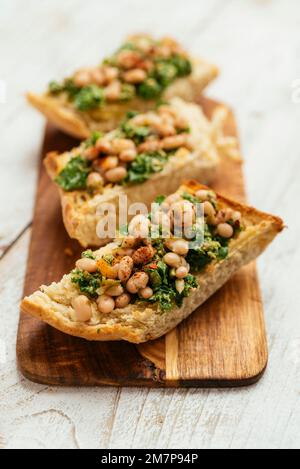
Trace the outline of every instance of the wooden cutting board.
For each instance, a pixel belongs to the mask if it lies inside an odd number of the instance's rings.
[[[216,294],[175,329],[161,339],[136,346],[125,342],[91,342],[69,336],[22,312],[20,318],[17,345],[17,354],[20,369],[24,376],[33,381],[53,385],[82,385],[169,386],[194,386],[209,387],[242,386],[254,383],[262,376],[267,364],[267,347],[262,304],[255,265],[251,264],[240,271]],[[56,187],[51,182],[41,164],[24,291],[24,295],[28,295],[40,286],[60,279],[63,274],[71,270],[82,249],[77,242],[69,239],[62,224],[60,203]],[[213,187],[225,195],[244,201],[245,193],[241,162],[223,160]],[[63,151],[76,145],[76,141],[47,125],[42,153],[42,157],[50,150]],[[228,135],[237,135],[236,126],[233,114],[229,112],[225,130]],[[200,99],[208,117],[219,103],[205,98]]]

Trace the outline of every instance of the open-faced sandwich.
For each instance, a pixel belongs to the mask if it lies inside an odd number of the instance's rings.
[[[47,171],[60,188],[64,223],[70,237],[77,239],[84,246],[101,246],[109,241],[98,238],[97,225],[103,214],[99,213],[99,207],[105,203],[110,203],[118,207],[121,195],[126,195],[128,204],[141,201],[148,206],[158,194],[163,193],[167,195],[175,191],[183,180],[196,177],[203,183],[211,182],[219,161],[219,151],[224,150],[225,137],[221,134],[222,119],[217,118],[216,123],[207,119],[198,105],[187,103],[179,98],[173,98],[168,105],[160,105],[157,110],[144,113],[129,112],[118,128],[106,134],[93,133],[91,137],[76,148],[60,155],[54,152],[49,153],[45,160]],[[233,139],[230,136],[231,150]]]
[[[147,35],[135,35],[129,37],[125,43],[110,57],[105,59],[101,64],[92,68],[82,68],[61,82],[52,81],[49,85],[48,91],[41,95],[29,93],[28,98],[31,104],[39,110],[51,121],[64,131],[78,138],[88,138],[92,131],[108,131],[116,127],[127,111],[133,109],[145,111],[153,108],[158,100],[168,100],[175,96],[191,101],[198,97],[203,89],[218,73],[217,68],[203,60],[191,58],[175,40],[167,37],[157,40]]]
[[[125,340],[137,343],[157,338],[168,332],[189,315],[226,282],[237,270],[257,257],[284,227],[281,219],[222,197],[206,187],[192,181],[180,187],[176,193],[166,198],[158,198],[159,206],[154,219],[140,215],[129,223],[128,234],[96,251],[84,251],[72,272],[64,276],[60,282],[40,287],[40,290],[23,299],[21,307],[23,311],[43,320],[61,331],[90,340]],[[158,226],[170,224],[169,237],[149,236],[150,220]],[[202,218],[203,238],[198,244],[192,241],[197,234],[197,219],[194,210],[200,206],[205,214]],[[174,236],[174,226],[185,221],[185,235],[180,239]],[[141,233],[142,225],[145,238]]]

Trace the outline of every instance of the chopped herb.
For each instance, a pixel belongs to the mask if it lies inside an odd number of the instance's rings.
[[[78,269],[74,269],[71,273],[71,279],[72,283],[76,284],[81,292],[85,294],[91,298],[97,298],[98,294],[97,290],[99,289],[101,282],[101,274],[99,273],[92,274]]]
[[[177,73],[177,68],[173,64],[166,60],[161,60],[157,62],[154,73],[156,79],[160,85],[164,88],[168,86],[169,84],[173,82],[176,77]]]
[[[119,100],[122,101],[127,101],[133,99],[135,95],[135,87],[132,85],[125,83],[123,83],[121,87],[121,92]]]
[[[180,55],[176,54],[169,59],[170,63],[176,68],[178,77],[181,77],[189,75],[192,71],[192,66],[190,61],[186,58]]]
[[[158,302],[160,306],[162,311],[166,311],[171,310],[176,300],[176,292],[173,287],[162,285],[153,295],[148,301],[153,302],[153,303]]]
[[[92,259],[94,260],[96,259],[94,255],[92,250],[91,249],[87,249],[89,250],[84,251],[81,253],[81,257],[86,258]]]
[[[59,83],[60,82],[55,81],[51,81],[49,84],[48,89],[51,94],[57,94],[61,93],[64,89],[64,86]]]
[[[89,138],[85,140],[84,145],[85,143],[85,148],[88,148],[94,146],[100,137],[104,136],[103,135],[102,133],[98,131],[94,131]]]
[[[218,259],[223,260],[221,259],[225,259],[228,255],[228,246],[223,246],[219,249],[218,254]]]
[[[132,50],[138,51],[138,49],[136,45],[130,42],[129,42],[122,44],[120,48],[119,47],[118,52],[122,51],[123,50],[129,50],[134,51]]]
[[[127,224],[125,225],[124,225],[120,227],[119,228],[119,233],[121,236],[125,236],[128,235],[128,224]]]
[[[162,279],[157,269],[152,267],[148,267],[144,269],[148,274],[150,279],[150,284],[152,288],[156,290],[158,288],[162,285]]]
[[[169,102],[165,100],[160,98],[161,99],[158,99],[155,105],[155,109],[159,109],[160,106],[169,105]]]
[[[80,156],[76,156],[70,160],[59,174],[55,179],[55,182],[63,188],[63,190],[68,191],[85,189],[86,187],[87,176],[91,170],[90,162],[84,159]]]
[[[192,271],[197,272],[201,271],[204,267],[214,260],[223,259],[227,257],[228,253],[228,248],[226,245],[227,240],[223,239],[221,240],[217,240],[208,235],[207,226],[204,236],[204,241],[201,247],[194,249],[190,249],[187,255],[186,259],[190,266]]]
[[[166,252],[164,246],[164,241],[160,238],[156,238],[158,239],[154,239],[152,242],[153,247],[156,249],[156,252],[159,257],[162,258]]]
[[[110,265],[114,264],[113,263],[114,257],[115,256],[108,254],[106,255],[105,255],[102,257],[105,262]]]
[[[189,294],[191,289],[197,288],[198,284],[197,280],[196,279],[193,275],[189,274],[184,278],[184,281],[185,283],[183,292],[180,294],[184,297],[187,297]]]
[[[194,196],[193,195],[186,192],[181,195],[181,196],[183,199],[188,201],[194,204],[198,204],[201,203],[200,199],[198,197]]]
[[[128,111],[127,112],[125,118],[127,120],[128,120],[134,117],[139,114],[139,112],[134,110],[130,110]]]
[[[177,127],[176,132],[177,134],[188,133],[192,132],[191,131],[190,127],[188,127],[179,129]]]
[[[84,111],[97,108],[104,102],[104,93],[103,88],[101,88],[96,85],[92,84],[93,85],[88,85],[80,89],[80,91],[75,95],[74,102],[75,107],[80,110]]]
[[[152,173],[156,173],[162,171],[168,159],[168,155],[164,152],[152,152],[150,153],[143,153],[139,154],[136,158],[128,167],[128,171],[127,176],[124,182],[127,183],[141,183],[148,179]]]
[[[163,203],[166,198],[166,196],[162,195],[160,195],[156,197],[154,201],[154,202],[159,204],[159,205]]]
[[[76,86],[73,80],[71,79],[66,79],[64,82],[64,87],[63,91],[65,91],[68,95],[70,99],[73,99],[75,96],[80,90],[80,88]]]
[[[168,285],[169,281],[168,276],[168,268],[166,264],[160,260],[156,263],[155,263],[148,265],[143,269],[149,274],[151,287],[152,287],[155,292],[157,288],[159,288],[163,285]]]
[[[137,145],[143,142],[148,135],[150,134],[151,130],[149,127],[143,126],[135,126],[131,124],[127,120],[122,123],[121,122],[120,128],[123,133],[124,133],[125,137],[133,140]]]
[[[159,97],[162,91],[162,86],[158,83],[156,79],[149,77],[142,83],[137,87],[137,94],[141,97],[148,100],[155,99]]]

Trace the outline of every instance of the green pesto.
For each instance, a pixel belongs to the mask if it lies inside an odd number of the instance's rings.
[[[72,158],[58,175],[55,179],[55,181],[64,191],[81,190],[86,188],[87,177],[91,170],[91,166],[90,162],[80,156],[77,156]]]

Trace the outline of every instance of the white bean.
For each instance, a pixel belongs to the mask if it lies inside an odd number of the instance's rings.
[[[76,320],[79,321],[83,322],[87,321],[91,318],[92,314],[91,306],[89,301],[87,297],[84,295],[79,295],[72,300],[72,305],[74,309],[75,313]]]
[[[122,248],[134,248],[137,242],[136,238],[132,236],[127,236],[122,239],[122,245],[121,243]]]
[[[197,197],[202,201],[208,201],[209,199],[209,195],[211,193],[207,190],[202,189],[200,190],[199,190],[195,193],[196,197]]]
[[[132,258],[128,256],[124,256],[121,260],[119,264],[118,275],[119,280],[122,282],[123,282],[127,281],[130,277],[133,267],[133,262]]]
[[[148,299],[153,296],[153,291],[150,287],[146,287],[144,288],[139,290],[139,292],[138,292],[140,296],[144,299]]]
[[[180,256],[175,253],[174,253],[168,252],[170,253],[165,254],[163,258],[164,262],[171,267],[176,267],[176,268],[180,266],[181,260]]]
[[[105,178],[110,182],[112,182],[116,183],[121,181],[125,178],[127,174],[127,170],[125,168],[121,167],[116,167],[116,168],[108,170],[105,174]]]
[[[126,150],[130,150],[129,149],[133,150],[135,149],[135,145],[133,141],[129,139],[121,138],[117,138],[112,140],[112,144],[114,151],[118,154]]]
[[[218,223],[225,223],[229,220],[231,219],[233,213],[232,209],[226,208],[228,209],[221,209],[217,214],[217,219]]]
[[[104,181],[102,177],[99,173],[95,172],[92,172],[88,175],[87,180],[87,186],[90,187],[95,187],[102,186],[104,183]]]
[[[142,143],[138,146],[138,150],[140,153],[145,152],[154,152],[160,149],[160,141],[158,140],[146,140],[146,141]]]
[[[113,311],[115,306],[115,302],[114,302],[113,298],[107,295],[104,294],[98,297],[97,303],[99,311],[104,314],[107,314]]]
[[[94,82],[98,85],[101,86],[104,84],[105,80],[104,74],[102,70],[100,68],[96,68],[92,70],[91,71],[91,77],[93,81]]]
[[[182,292],[184,289],[184,280],[182,279],[177,279],[175,282],[175,287],[178,292],[178,293],[182,293]]]
[[[102,164],[103,170],[107,171],[111,169],[113,169],[117,167],[119,163],[119,160],[117,156],[107,156],[103,158],[102,159]],[[101,159],[100,162],[101,164]]]
[[[129,149],[122,151],[119,156],[120,160],[123,162],[131,162],[136,158],[137,154],[136,150],[134,149]]]
[[[208,216],[213,216],[215,214],[215,210],[213,206],[210,202],[206,201],[205,201],[203,205],[204,214]]]
[[[115,299],[115,307],[118,308],[123,308],[127,306],[130,303],[131,297],[128,293],[123,293]]]
[[[119,71],[118,69],[119,68],[106,66],[107,67],[103,67],[103,73],[105,78],[105,82],[110,83],[118,77]]]
[[[174,194],[169,195],[171,196],[166,197],[166,199],[164,201],[165,204],[171,205],[179,201],[180,199],[180,195],[176,193]]]
[[[126,287],[129,292],[133,294],[137,293],[138,291],[139,290],[145,288],[147,285],[149,278],[148,274],[144,272],[140,271],[134,274],[127,282]]]
[[[95,260],[87,258],[82,258],[78,260],[77,260],[75,265],[78,269],[92,273],[97,271],[97,263]]]
[[[106,139],[102,138],[99,138],[97,141],[95,146],[98,151],[102,153],[112,154],[113,150],[111,142]]]
[[[188,274],[188,269],[186,267],[182,266],[181,266],[176,269],[175,276],[179,279],[185,278]]]
[[[74,80],[74,84],[79,87],[83,87],[90,84],[92,80],[91,77],[91,70],[89,69],[79,69],[75,74],[73,80]]]
[[[178,254],[183,256],[187,254],[189,250],[189,245],[187,241],[185,240],[175,240],[171,249],[174,253]]]
[[[108,101],[113,101],[117,100],[120,96],[121,92],[121,84],[118,80],[114,80],[116,81],[112,81],[105,89],[104,87],[104,92],[105,96]]]
[[[220,223],[217,227],[217,231],[220,236],[225,238],[229,238],[233,236],[234,231],[232,227],[232,226],[227,223]]]
[[[129,224],[128,229],[129,234],[134,237],[146,238],[148,236],[150,221],[145,215],[141,214],[137,215],[133,218],[132,219]]]
[[[124,80],[129,83],[133,83],[134,84],[143,82],[146,79],[147,75],[145,71],[141,69],[133,69],[124,73],[123,76]]]
[[[148,246],[143,246],[136,250],[133,254],[132,258],[134,263],[139,265],[140,264],[146,264],[150,262],[150,261],[153,257],[155,253],[155,252],[154,248],[150,245]]]
[[[167,137],[162,142],[163,147],[167,149],[168,148],[175,148],[182,145],[177,145],[178,140],[176,135],[176,131],[174,127],[175,126],[170,123],[163,123],[156,127],[156,128],[159,133],[162,137]],[[175,141],[173,141],[173,146],[172,143],[172,139],[171,141],[172,136],[175,136]],[[181,138],[180,141],[182,141]]]
[[[235,211],[232,215],[232,219],[235,223],[236,222],[241,220],[241,213],[239,211]]]
[[[178,134],[180,135],[176,135],[164,138],[161,143],[161,147],[166,150],[170,150],[183,146],[187,143],[187,135],[185,134]]]
[[[124,291],[124,287],[123,289],[122,285],[114,285],[105,290],[105,294],[109,296],[120,296]]]

